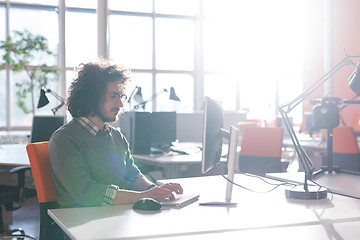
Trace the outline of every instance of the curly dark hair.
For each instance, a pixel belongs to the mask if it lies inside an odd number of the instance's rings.
[[[77,69],[78,73],[77,78],[74,79],[69,89],[69,95],[67,99],[67,108],[73,117],[84,117],[90,114],[97,114],[99,111],[99,104],[106,92],[108,83],[111,82],[118,81],[125,86],[130,79],[130,70],[120,65],[112,64],[106,60],[101,59],[97,61],[79,65]]]

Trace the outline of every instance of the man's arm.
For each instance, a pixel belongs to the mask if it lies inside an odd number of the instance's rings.
[[[156,186],[152,187],[154,184],[145,177],[141,176],[136,181],[134,185],[139,186],[139,189],[145,189],[142,191],[133,191],[129,190],[119,189],[115,198],[113,204],[127,204],[134,203],[142,198],[165,199],[169,198],[174,199],[173,193],[182,194],[183,190],[180,184],[174,183],[168,183],[164,185],[160,186]]]

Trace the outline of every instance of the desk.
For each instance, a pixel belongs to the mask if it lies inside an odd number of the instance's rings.
[[[316,170],[320,170],[319,169],[326,164],[326,153],[327,147],[326,142],[321,142],[320,138],[314,139],[307,137],[303,135],[299,135],[299,142],[314,164]],[[293,143],[289,137],[283,139],[283,147],[288,148],[292,148],[293,150],[294,146]],[[303,169],[300,163],[299,162],[299,166],[297,170],[303,171]]]
[[[201,175],[201,167],[202,153],[201,149],[202,145],[201,143],[187,142],[183,142],[176,145],[176,149],[185,151],[189,153],[188,155],[180,154],[175,152],[171,152],[162,154],[133,154],[135,162],[139,167],[147,172],[145,169],[149,167],[150,168],[161,169],[163,176],[159,179],[168,179],[182,177],[192,177]],[[224,144],[223,149],[223,155],[227,153],[228,146]]]
[[[4,145],[0,145],[0,165],[13,166],[28,166],[30,165],[28,157],[26,150],[26,144],[2,144]]]
[[[238,206],[233,208],[200,206],[196,202],[181,209],[168,208],[153,212],[137,211],[132,210],[132,205],[63,209],[48,210],[48,214],[68,235],[72,239],[88,240],[95,239],[226,239],[268,239],[358,239],[360,234],[360,200],[339,195],[332,195],[328,199],[314,200],[294,200],[286,198],[282,186],[269,193],[255,193],[234,186],[233,200],[238,202]],[[195,191],[200,195],[200,201],[214,200],[218,199],[223,200],[225,195],[225,180],[220,176],[203,177],[179,179],[173,180],[182,184],[186,194]],[[258,190],[265,190],[271,188],[260,180],[243,175],[236,174],[235,178],[236,182]]]
[[[200,166],[202,157],[201,144],[202,143],[182,143],[183,150],[190,149],[189,155],[180,154],[178,153],[172,152],[161,154],[143,154],[145,155],[135,154],[133,155],[135,162],[141,169],[141,166],[146,167],[158,168],[162,170],[163,176],[161,177],[167,179],[172,178],[185,177],[180,172],[186,173],[190,168],[195,168],[198,170],[192,169],[200,175]],[[188,146],[186,149],[186,145]]]
[[[356,198],[360,199],[360,185],[358,184],[360,181],[360,176],[342,173],[336,173],[334,172],[330,174],[325,172],[316,178],[314,181],[319,184],[329,189],[334,193]],[[270,173],[266,174],[267,177],[278,180],[283,181],[288,181],[303,184],[305,176],[304,177],[304,172],[295,172],[293,173]],[[310,180],[308,183],[311,184]]]

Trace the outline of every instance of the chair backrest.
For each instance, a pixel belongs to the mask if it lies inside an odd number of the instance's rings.
[[[246,127],[244,131],[242,138],[240,155],[256,156],[263,157],[281,157],[282,152],[283,138],[283,128],[277,127]]]
[[[26,146],[28,155],[33,176],[38,198],[39,203],[52,202],[56,201],[55,187],[50,173],[49,162],[49,152],[48,148],[50,143],[47,141],[45,142],[31,143]]]
[[[241,172],[245,172],[263,176],[267,173],[272,172],[282,172],[284,167],[281,161],[282,150],[283,132],[283,128],[277,127],[248,127],[244,129],[244,133],[242,137],[240,154],[238,160],[239,164],[238,168]]]
[[[353,114],[351,118],[350,125],[353,129],[356,132],[360,132],[360,112]]]
[[[347,127],[337,127],[333,129],[333,152],[340,153],[359,153],[359,149],[356,136],[354,131],[352,127],[345,126]]]

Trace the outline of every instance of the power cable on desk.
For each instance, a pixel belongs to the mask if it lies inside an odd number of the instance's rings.
[[[260,191],[254,190],[239,184],[232,181],[225,176],[221,171],[218,166],[217,164],[216,166],[217,170],[221,175],[222,177],[232,184],[239,187],[244,189],[250,191],[258,193],[266,193],[270,192],[274,190],[280,186],[292,185],[296,186],[297,184],[292,183],[288,182],[278,183],[280,184],[271,183],[262,178],[262,177],[255,175],[245,173],[241,173],[247,176],[248,176],[252,177],[257,178],[270,185],[276,186],[271,189],[266,191]],[[236,173],[240,173],[241,172],[236,171]],[[227,167],[224,165],[223,163],[224,167]]]
[[[313,180],[309,180],[309,181],[318,186],[321,188],[323,188],[327,189],[327,193],[328,191],[331,195],[331,199],[330,200],[334,199],[333,198],[333,194],[335,194],[328,188],[324,186],[319,184]]]

